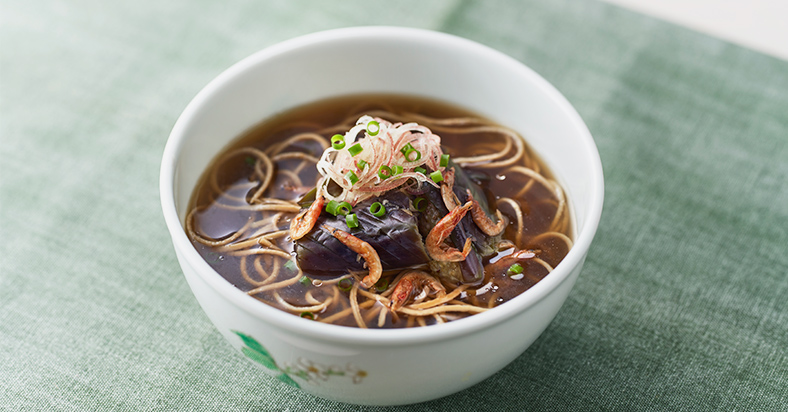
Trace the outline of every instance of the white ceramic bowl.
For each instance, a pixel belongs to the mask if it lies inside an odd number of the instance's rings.
[[[407,28],[361,27],[314,33],[269,47],[239,62],[215,78],[189,103],[172,130],[163,156],[160,181],[162,208],[178,259],[190,287],[206,314],[231,345],[259,364],[265,372],[317,396],[351,403],[384,405],[414,403],[444,396],[468,387],[492,375],[517,357],[540,335],[560,309],[577,278],[598,225],[603,203],[603,174],[597,149],[585,124],[564,97],[544,79],[518,61],[475,42],[442,33]],[[184,232],[183,223],[189,198],[203,170],[228,143],[255,124],[276,113],[323,98],[358,93],[391,93],[417,95],[445,101],[472,110],[519,132],[544,159],[567,191],[576,232],[575,245],[553,272],[525,293],[493,310],[446,324],[402,330],[369,330],[322,324],[287,314],[249,297],[219,276],[198,254]]]

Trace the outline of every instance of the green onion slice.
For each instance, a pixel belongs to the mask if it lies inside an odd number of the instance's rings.
[[[326,204],[325,208],[326,212],[327,212],[335,216],[337,215],[337,209],[339,205],[339,202],[335,200],[331,200]]]
[[[380,127],[379,122],[372,120],[367,123],[367,129],[366,129],[369,136],[375,136],[379,133],[380,129]]]
[[[523,273],[523,267],[518,263],[514,263],[516,264],[511,265],[507,272],[510,276],[519,274]]]
[[[311,284],[311,278],[310,280],[307,276],[303,276],[299,281],[302,285],[307,285]]]
[[[385,165],[382,165],[379,170],[378,175],[382,180],[384,180],[392,176],[392,170],[389,166]]]
[[[398,165],[395,165],[392,169],[392,175],[397,175],[403,173],[404,170],[402,166]]]
[[[413,200],[413,205],[414,209],[420,212],[422,212],[426,209],[428,202],[425,198],[421,197],[418,197]]]
[[[345,147],[345,143],[344,136],[340,134],[334,134],[331,139],[332,147],[337,150],[343,149]]]
[[[356,166],[359,170],[363,170],[368,164],[367,162],[363,160],[358,160],[360,161],[356,162]]]
[[[441,172],[439,171],[434,171],[429,175],[432,180],[436,183],[439,183],[444,180]]]
[[[417,161],[421,159],[421,152],[412,147],[411,143],[408,143],[400,150],[403,154],[407,161],[413,162]],[[414,152],[415,154],[415,158],[411,156]]]
[[[357,143],[352,146],[348,148],[349,153],[354,157],[363,151],[363,149],[360,143]]]
[[[385,215],[386,211],[385,207],[379,202],[375,202],[370,206],[369,210],[372,215],[379,218]]]
[[[337,215],[346,215],[350,213],[352,209],[352,207],[349,202],[343,201],[337,205],[336,212]]]
[[[376,291],[380,292],[384,292],[388,288],[389,284],[389,280],[386,278],[380,278],[375,284]]]
[[[296,271],[297,269],[296,263],[292,260],[288,260],[283,266],[287,269],[291,271]]]
[[[359,226],[359,222],[356,214],[352,213],[351,213],[346,216],[346,223],[349,228],[356,228]]]
[[[447,167],[449,162],[450,155],[448,154],[442,154],[440,160],[440,164],[439,162],[440,167]]]
[[[414,167],[414,171],[419,173],[426,174],[427,170],[424,168],[420,167],[416,167],[415,169]]]
[[[352,184],[350,185],[355,185],[358,181],[359,179],[353,171],[349,171],[345,176],[347,180]]]
[[[304,318],[314,320],[315,318],[314,314],[311,312],[305,311],[307,312],[302,312],[300,315],[301,318]]]
[[[342,278],[337,284],[338,288],[343,291],[350,291],[352,287],[354,281],[350,278]]]

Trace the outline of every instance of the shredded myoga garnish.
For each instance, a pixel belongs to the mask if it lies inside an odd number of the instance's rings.
[[[317,183],[315,195],[317,200],[312,207],[294,219],[291,228],[291,238],[297,241],[312,229],[319,213],[318,209],[327,201],[326,211],[334,215],[340,214],[348,216],[346,220],[350,229],[358,227],[357,216],[349,212],[353,206],[369,198],[376,197],[409,183],[411,187],[417,188],[423,184],[430,184],[436,188],[443,179],[443,172],[448,164],[449,155],[444,155],[440,146],[440,137],[434,134],[427,128],[416,123],[394,124],[382,119],[364,115],[358,119],[355,126],[345,133],[332,135],[332,145],[326,148],[315,167],[322,177]],[[327,188],[330,182],[335,184],[342,190],[336,195],[332,195]],[[433,172],[427,174],[427,168]]]
[[[424,100],[392,99],[392,106],[384,110],[372,108],[355,115],[351,107],[358,99],[336,100],[300,110],[306,116],[330,105],[339,115],[309,124],[284,119],[260,127],[213,162],[193,198],[186,221],[186,230],[201,254],[223,276],[252,297],[307,320],[363,328],[427,326],[480,313],[516,297],[550,273],[572,247],[570,222],[562,189],[516,133],[483,119],[460,112],[452,117],[408,112],[411,105],[423,106]],[[459,111],[430,101],[441,112]]]
[[[433,177],[417,170],[430,170],[444,172],[446,164],[441,167],[442,150],[440,146],[440,137],[432,133],[428,128],[416,123],[393,124],[383,119],[374,119],[370,116],[364,115],[358,119],[355,126],[345,133],[333,135],[332,142],[343,142],[342,146],[335,144],[324,151],[316,167],[322,177],[317,184],[317,195],[329,200],[344,201],[354,205],[362,201],[400,187],[410,180],[412,185],[429,184],[436,187],[442,178],[440,173]],[[329,182],[335,182],[343,190],[337,196],[331,195],[326,188]]]

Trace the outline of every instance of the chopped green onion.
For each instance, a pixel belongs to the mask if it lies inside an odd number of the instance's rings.
[[[416,150],[410,143],[408,143],[401,149],[400,150],[403,154],[407,161],[413,162],[417,161],[421,159],[421,155],[420,151]],[[414,158],[410,157],[414,152],[417,156]]]
[[[293,260],[289,260],[282,266],[287,269],[291,271],[295,271],[297,270],[295,262]]]
[[[448,165],[449,160],[450,156],[449,154],[442,154],[440,160],[440,167],[447,167]]]
[[[518,263],[514,263],[516,264],[511,265],[509,269],[507,270],[507,274],[510,276],[517,275],[523,273],[523,267]]]
[[[367,127],[367,133],[371,136],[375,136],[379,133],[380,129],[380,127],[379,122],[373,120],[368,122]]]
[[[378,292],[383,292],[388,288],[389,284],[389,282],[387,278],[381,278],[375,283],[375,287]]]
[[[306,318],[312,320],[316,319],[315,318],[314,314],[312,312],[308,312],[308,311],[306,312],[302,312],[300,315],[301,318]]]
[[[254,157],[250,156],[246,156],[244,160],[247,165],[253,166],[256,164],[256,160]]]
[[[335,216],[337,215],[337,209],[339,205],[339,202],[335,200],[331,200],[326,204],[325,211]]]
[[[353,157],[357,155],[363,151],[363,149],[360,143],[356,143],[348,149],[349,152]]]
[[[367,162],[363,160],[358,160],[360,161],[356,162],[356,166],[359,170],[363,170],[368,164]]]
[[[385,165],[382,165],[379,170],[378,175],[382,180],[384,180],[392,176],[392,170],[389,166]]]
[[[339,203],[336,209],[337,215],[346,215],[351,212],[352,208],[352,207],[349,202],[344,201],[340,203]]]
[[[404,170],[402,166],[398,165],[395,165],[392,170],[392,175],[397,175],[403,173]]]
[[[351,290],[353,283],[353,282],[352,278],[342,278],[337,284],[338,288],[343,291],[347,291]]]
[[[414,171],[419,173],[426,174],[427,170],[424,168],[420,167],[416,167],[415,169],[414,167]]]
[[[376,217],[381,217],[385,215],[386,210],[384,206],[379,202],[375,202],[370,206],[369,210],[372,215]]]
[[[359,179],[353,171],[349,171],[345,176],[348,181],[353,185],[357,183]]]
[[[335,134],[331,139],[332,147],[337,150],[339,150],[345,147],[345,143],[344,136],[340,134]]]
[[[352,213],[351,213],[346,216],[346,223],[349,228],[356,228],[359,226],[359,222],[356,214]]]
[[[434,171],[429,175],[432,180],[436,183],[439,183],[444,180],[441,172],[439,171]]]
[[[421,197],[418,197],[413,200],[413,205],[414,209],[420,212],[422,212],[426,209],[428,202],[425,198]]]
[[[311,284],[311,278],[310,280],[307,276],[303,276],[299,281],[302,285],[307,285]]]

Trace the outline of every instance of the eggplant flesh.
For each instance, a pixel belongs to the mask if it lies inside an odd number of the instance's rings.
[[[384,270],[402,269],[428,263],[430,259],[425,249],[423,239],[419,231],[417,217],[409,210],[411,201],[407,195],[399,191],[391,191],[379,197],[369,199],[356,205],[353,210],[357,217],[359,224],[358,228],[349,229],[343,215],[335,216],[322,212],[312,231],[308,234],[295,242],[295,252],[299,267],[311,275],[334,277],[344,274],[351,270],[365,270],[365,262],[359,255],[348,248],[321,226],[327,225],[347,232],[367,243],[375,249],[379,256]],[[379,202],[384,205],[386,212],[382,217],[375,217],[368,209],[373,202]]]

